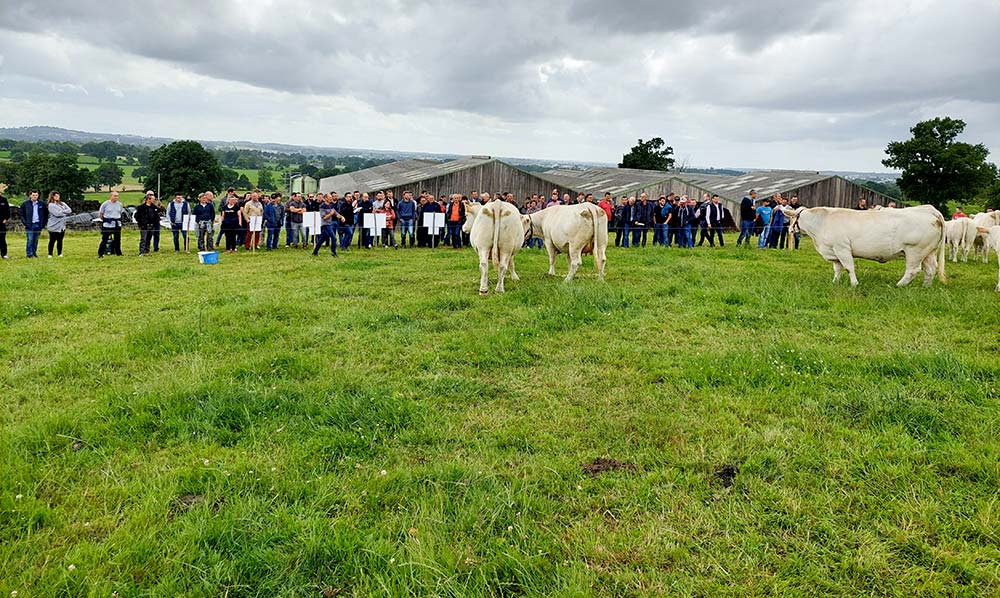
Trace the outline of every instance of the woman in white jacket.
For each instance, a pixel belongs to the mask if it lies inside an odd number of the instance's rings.
[[[68,216],[72,214],[71,208],[60,200],[60,196],[58,192],[53,191],[49,193],[47,209],[48,207],[49,218],[46,227],[49,233],[48,252],[48,258],[53,258],[53,248],[56,247],[58,252],[58,257],[63,258],[63,242],[66,226],[66,220]]]

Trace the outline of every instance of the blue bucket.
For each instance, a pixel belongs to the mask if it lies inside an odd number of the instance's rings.
[[[202,264],[209,265],[218,264],[219,252],[215,251],[204,251],[198,253],[200,263]]]

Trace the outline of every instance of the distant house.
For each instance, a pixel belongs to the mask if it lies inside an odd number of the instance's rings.
[[[319,183],[315,178],[305,175],[298,175],[291,178],[289,184],[290,186],[289,193],[296,193],[296,192],[304,194],[315,193],[319,190]]]

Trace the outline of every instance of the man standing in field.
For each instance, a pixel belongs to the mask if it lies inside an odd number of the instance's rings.
[[[318,211],[321,219],[321,230],[320,235],[316,237],[315,245],[313,253],[314,256],[318,255],[320,249],[325,242],[330,242],[332,256],[337,257],[337,251],[338,237],[337,232],[338,222],[343,223],[345,220],[343,216],[337,212],[336,208],[337,204],[337,193],[333,192],[319,205]]]
[[[299,249],[301,240],[301,247],[306,247],[307,240],[303,228],[303,215],[307,210],[305,204],[302,202],[300,193],[294,191],[288,204],[287,209],[290,214],[290,227],[292,244]]]
[[[97,257],[102,258],[108,254],[121,256],[121,223],[124,212],[124,208],[119,201],[119,194],[116,190],[109,193],[109,199],[102,203],[99,209],[99,218],[102,222],[102,238]]]
[[[771,228],[770,227],[773,211],[769,201],[764,199],[761,206],[756,209],[756,216],[760,218],[763,229],[762,229],[758,241],[758,249],[766,248],[769,238]]]
[[[140,234],[139,247],[139,256],[142,257],[148,255],[155,225],[159,222],[159,213],[156,207],[153,203],[155,196],[151,190],[144,197],[143,204],[138,207],[135,212],[134,217],[139,229]]]
[[[737,247],[741,246],[744,241],[749,245],[754,228],[756,217],[754,205],[756,201],[757,195],[756,190],[750,190],[747,196],[742,199],[740,207],[740,234],[737,241]]]
[[[19,215],[26,234],[26,258],[37,258],[37,246],[41,231],[45,227],[47,220],[47,206],[39,200],[39,190],[32,190],[29,194],[29,199],[20,206]]]

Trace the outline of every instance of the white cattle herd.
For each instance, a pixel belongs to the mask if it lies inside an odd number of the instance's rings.
[[[885,262],[901,257],[905,259],[905,271],[897,286],[906,286],[922,271],[924,286],[930,285],[935,275],[945,283],[946,247],[950,247],[952,260],[956,262],[959,252],[965,261],[972,250],[986,262],[991,248],[997,253],[1000,268],[1000,212],[981,213],[947,222],[936,208],[925,205],[899,209],[856,210],[839,208],[780,208],[789,217],[791,231],[806,233],[813,241],[817,252],[834,266],[833,282],[837,282],[844,271],[848,273],[852,287],[858,284],[854,262],[856,258]],[[491,260],[498,274],[497,293],[504,293],[504,278],[509,269],[513,281],[519,280],[514,267],[514,257],[528,237],[542,238],[549,257],[549,275],[555,275],[556,254],[567,253],[569,268],[565,281],[571,281],[582,263],[582,254],[593,254],[598,278],[603,281],[608,239],[606,213],[600,208],[591,204],[553,206],[529,215],[523,215],[507,202],[494,201],[483,205],[467,203],[468,217],[463,228],[477,252],[480,266],[480,294],[488,294],[488,267]],[[1000,292],[1000,271],[996,290]]]

